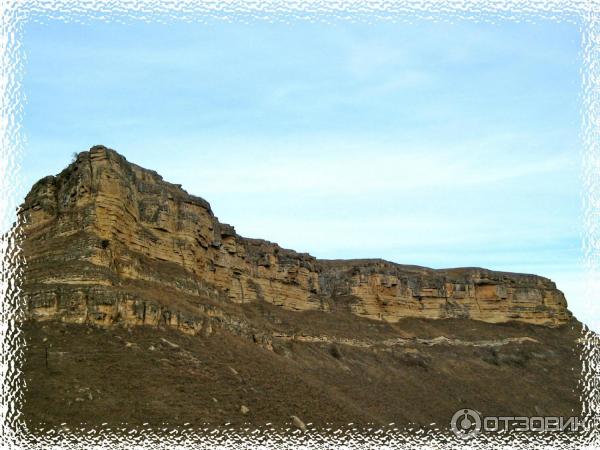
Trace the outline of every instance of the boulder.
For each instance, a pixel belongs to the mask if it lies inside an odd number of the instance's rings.
[[[303,432],[306,432],[306,426],[302,420],[298,417],[294,415],[293,414],[290,418],[292,419],[292,422],[294,426],[295,427]]]

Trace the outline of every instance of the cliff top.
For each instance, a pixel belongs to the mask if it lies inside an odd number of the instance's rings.
[[[375,268],[396,273],[441,276],[458,280],[475,276],[484,280],[502,280],[506,278],[541,281],[545,284],[555,285],[550,279],[539,275],[504,271],[499,271],[478,267],[433,268],[424,266],[403,264],[378,258],[332,259],[319,259],[306,252],[299,252],[295,250],[283,248],[276,243],[260,238],[250,238],[239,235],[233,226],[220,222],[215,216],[222,237],[233,236],[244,241],[246,245],[256,249],[264,247],[274,247],[282,256],[287,255],[317,262],[325,270],[339,269],[348,270],[358,267],[364,269]],[[89,164],[96,156],[101,155],[122,167],[129,176],[132,183],[137,182],[138,186],[144,189],[144,180],[148,180],[165,188],[171,196],[179,201],[197,205],[206,209],[210,215],[214,216],[210,203],[202,197],[190,194],[179,184],[168,182],[157,172],[140,166],[127,160],[125,156],[111,148],[100,144],[92,146],[88,151],[79,152],[71,163],[57,175],[44,177],[35,183],[20,209],[22,210],[30,208],[38,202],[38,192],[42,186],[50,184],[64,184],[77,173],[82,165]]]

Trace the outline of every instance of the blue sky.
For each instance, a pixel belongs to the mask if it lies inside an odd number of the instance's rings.
[[[241,235],[264,238],[324,258],[380,257],[398,262],[438,267],[475,266],[540,274],[552,278],[566,294],[573,311],[582,319],[585,311],[581,241],[580,40],[577,26],[552,22],[481,24],[472,23],[356,24],[340,22],[334,25],[299,22],[290,25],[265,23],[157,24],[70,24],[50,22],[26,26],[23,42],[27,57],[23,82],[27,100],[24,123],[26,142],[22,163],[23,195],[36,179],[61,171],[75,153],[96,144],[108,145],[140,165],[157,170],[169,181],[181,183],[188,192],[207,198],[221,221],[233,224]]]

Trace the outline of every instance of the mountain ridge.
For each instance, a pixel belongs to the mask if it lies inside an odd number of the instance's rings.
[[[26,237],[23,244],[26,259],[25,294],[30,315],[40,318],[60,317],[66,321],[112,323],[117,317],[130,323],[146,323],[145,309],[150,306],[156,313],[153,322],[165,315],[178,317],[185,311],[192,312],[194,303],[209,298],[241,303],[266,301],[288,309],[330,311],[336,297],[346,297],[346,305],[353,314],[371,319],[395,322],[405,317],[438,319],[449,318],[468,318],[496,323],[514,320],[549,326],[564,324],[572,317],[563,294],[551,280],[537,275],[502,272],[479,268],[433,269],[419,266],[398,264],[380,259],[322,260],[262,239],[245,238],[236,233],[234,226],[220,222],[205,199],[189,194],[177,184],[166,182],[158,173],[129,162],[120,154],[103,146],[94,146],[89,151],[79,153],[73,163],[57,175],[43,178],[32,187],[19,211]],[[183,307],[179,301],[147,301],[156,287],[198,297]],[[135,283],[139,291],[134,294],[130,288]],[[200,307],[198,317],[206,318]]]
[[[458,408],[471,408],[490,415],[577,416],[581,410],[581,324],[569,313],[564,296],[548,278],[476,268],[435,269],[392,263],[381,259],[321,260],[262,239],[241,238],[232,226],[218,222],[207,200],[187,194],[179,185],[165,182],[159,174],[131,163],[112,149],[96,146],[81,154],[60,174],[44,178],[34,185],[19,211],[20,245],[24,261],[21,291],[26,313],[22,329],[26,340],[23,376],[27,379],[23,415],[31,426],[87,423],[99,427],[126,422],[131,425],[171,423],[257,425],[293,426],[290,416],[300,417],[307,426],[343,426],[349,423],[430,427],[433,422],[444,428]]]

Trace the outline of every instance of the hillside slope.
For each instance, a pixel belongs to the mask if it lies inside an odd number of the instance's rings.
[[[271,351],[222,329],[209,336],[190,336],[169,328],[139,327],[102,327],[54,322],[29,322],[25,328],[27,342],[25,371],[27,382],[24,416],[31,426],[85,423],[92,426],[126,424],[214,425],[241,424],[290,426],[292,414],[317,427],[395,423],[399,427],[411,425],[447,428],[452,415],[460,408],[472,408],[488,415],[525,416],[580,416],[581,408],[578,380],[581,368],[577,350],[578,324],[572,323],[556,329],[520,324],[493,325],[465,319],[432,320],[407,318],[394,325],[360,319],[349,314],[333,313],[321,321],[311,312],[288,312],[268,306],[261,312],[300,332],[295,339],[275,339]],[[328,334],[309,334],[309,330],[333,330]],[[242,405],[249,409],[249,413],[241,414]]]
[[[42,179],[33,186],[19,212],[25,268],[22,289],[26,309],[25,396],[24,418],[31,424],[100,423],[241,423],[289,425],[292,414],[311,424],[390,423],[446,426],[456,409],[469,407],[490,415],[578,415],[581,411],[579,377],[581,370],[578,339],[582,327],[570,314],[563,294],[550,279],[535,275],[498,272],[480,268],[433,269],[378,260],[321,260],[267,241],[239,236],[231,226],[219,222],[207,202],[162,179],[157,173],[131,163],[114,151],[99,145],[81,154],[60,174]]]

